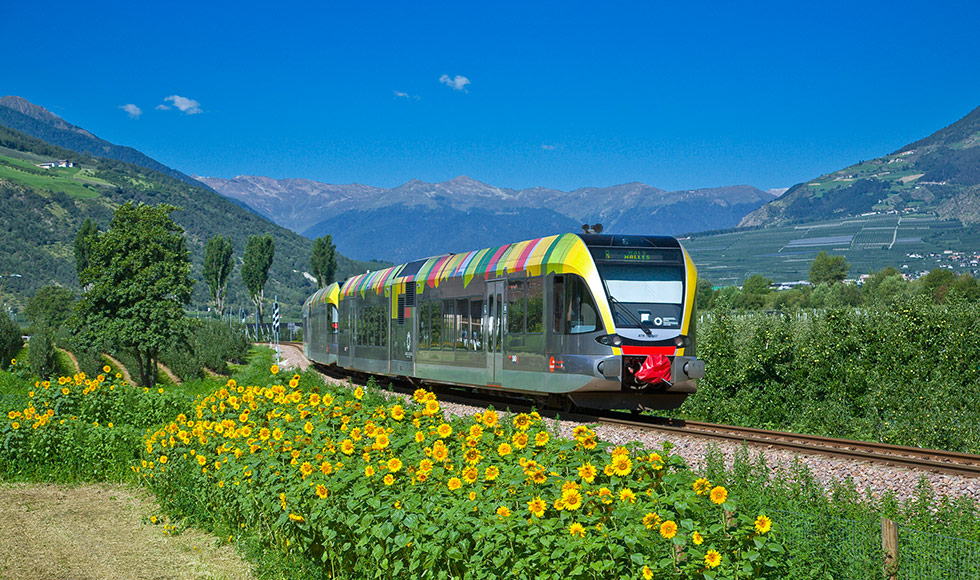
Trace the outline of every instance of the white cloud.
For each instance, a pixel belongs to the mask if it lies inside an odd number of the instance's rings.
[[[442,83],[454,89],[454,90],[466,92],[465,86],[471,83],[471,82],[468,78],[461,75],[457,75],[453,78],[446,74],[442,74],[439,80]]]
[[[417,95],[411,95],[405,92],[397,90],[393,91],[395,98],[402,98],[408,100],[414,100],[418,101],[421,98]]]
[[[551,144],[542,144],[541,147],[542,150],[551,151],[556,150],[558,146]]]
[[[139,107],[134,104],[126,104],[118,107],[128,113],[129,117],[133,119],[137,119],[142,115],[142,111]]]
[[[165,98],[164,101],[169,103],[183,113],[187,115],[199,114],[203,112],[198,101],[177,95],[172,95]],[[162,104],[155,107],[159,110],[169,110],[171,107]]]

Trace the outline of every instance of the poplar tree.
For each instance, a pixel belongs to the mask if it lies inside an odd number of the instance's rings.
[[[332,283],[334,279],[337,269],[336,246],[332,244],[332,238],[329,234],[314,240],[311,258],[311,266],[312,272],[317,280],[317,287],[322,288]]]
[[[218,234],[209,240],[206,249],[203,273],[204,280],[208,284],[211,300],[214,302],[219,319],[223,314],[228,281],[233,267],[232,255],[234,250],[231,241]]]
[[[242,280],[249,292],[250,298],[256,307],[259,323],[263,323],[263,309],[264,289],[274,257],[274,242],[271,235],[261,236],[252,234],[247,241],[241,271]]]

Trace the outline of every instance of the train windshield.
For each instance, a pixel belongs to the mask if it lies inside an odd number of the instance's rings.
[[[648,329],[659,328],[667,329],[680,328],[683,309],[685,272],[683,266],[670,264],[632,263],[628,264],[596,263],[610,300],[616,326],[622,328],[635,328],[644,327]]]

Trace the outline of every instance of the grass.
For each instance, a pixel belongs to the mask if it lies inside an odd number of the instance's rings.
[[[32,163],[19,159],[4,156],[0,156],[0,177],[38,189],[53,192],[62,192],[74,198],[85,199],[91,199],[100,196],[99,192],[91,184],[104,183],[85,173],[83,179],[76,179],[77,175],[84,170],[78,167],[70,168],[51,168],[43,175],[34,172],[40,170]]]

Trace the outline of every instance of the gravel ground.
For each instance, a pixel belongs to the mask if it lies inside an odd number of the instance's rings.
[[[852,460],[840,459],[818,454],[804,454],[756,446],[748,446],[749,454],[754,459],[760,454],[764,454],[768,465],[773,469],[791,465],[797,457],[810,469],[816,478],[825,485],[851,478],[861,494],[869,490],[876,497],[887,491],[893,491],[900,500],[911,496],[919,479],[924,477],[929,481],[937,495],[953,497],[967,496],[980,502],[980,478],[973,478],[925,472]],[[647,449],[659,449],[666,440],[674,444],[673,452],[679,454],[696,470],[701,467],[709,447],[715,447],[723,452],[730,466],[735,451],[742,445],[693,436],[667,435],[654,431],[617,425],[602,424],[595,429],[600,439],[616,444],[639,442]],[[283,366],[305,370],[310,366],[301,349],[291,345],[282,345]],[[471,415],[483,409],[478,407],[448,402],[440,402],[446,413],[454,415]],[[561,435],[571,437],[572,429],[580,423],[569,421],[553,421]],[[349,381],[341,381],[325,376],[328,381],[349,386]]]

